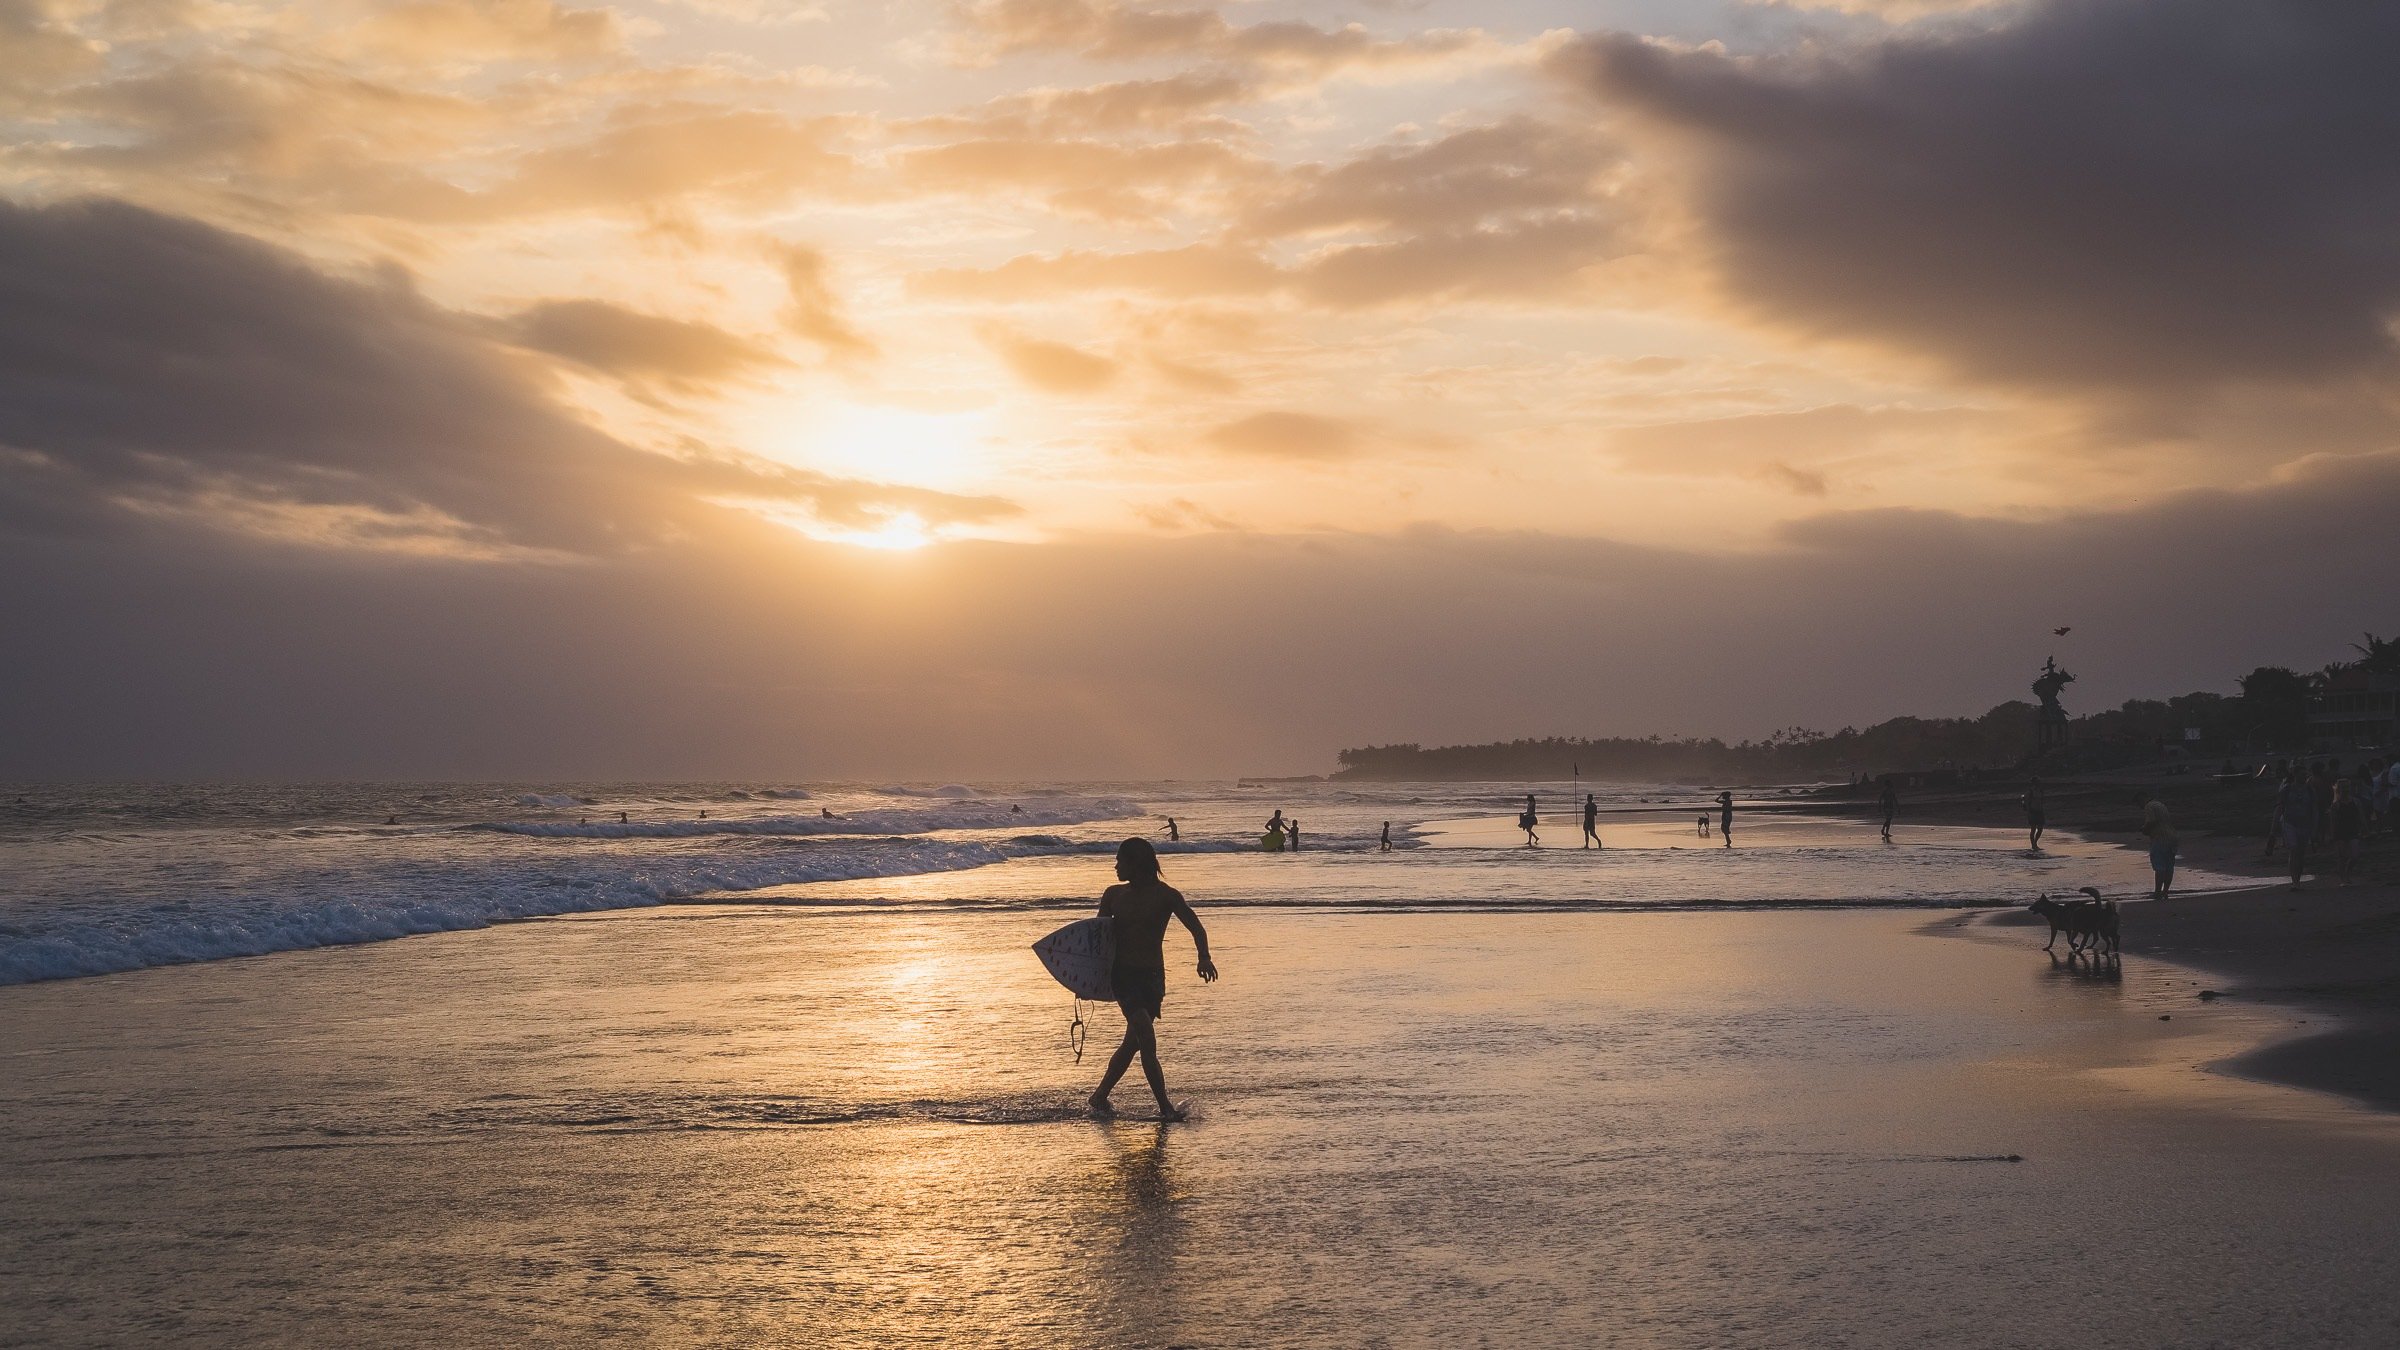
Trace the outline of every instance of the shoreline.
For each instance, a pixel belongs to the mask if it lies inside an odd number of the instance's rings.
[[[2293,890],[2284,864],[2261,859],[2263,833],[2238,833],[2247,805],[2213,784],[2069,781],[2053,786],[2049,801],[2050,828],[2139,853],[2147,846],[2133,827],[2143,797],[2160,795],[2182,824],[2179,864],[2257,880],[2239,889],[2171,895],[2169,899],[2119,898],[2126,952],[2170,963],[2219,982],[2195,998],[2241,1001],[2331,1020],[2333,1025],[2275,1038],[2209,1067],[2235,1076],[2331,1094],[2379,1111],[2400,1113],[2400,883],[2400,847],[2388,836],[2368,841],[2352,884],[2345,887],[2311,867],[2303,887]],[[1955,793],[1903,806],[1894,830],[1902,836],[1910,826],[2000,825],[2023,820],[2014,792]],[[1974,936],[1969,930],[2042,926],[2018,906],[1950,926],[1950,936]],[[1873,822],[1880,819],[1872,801],[1841,800],[1805,808]]]

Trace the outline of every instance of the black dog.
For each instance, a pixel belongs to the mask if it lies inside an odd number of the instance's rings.
[[[2070,938],[2070,953],[2077,953],[2090,949],[2097,954],[2104,943],[2108,954],[2115,955],[2119,948],[2119,917],[2115,902],[2102,898],[2095,887],[2078,888],[2092,899],[2081,901],[2053,901],[2046,894],[2027,907],[2032,912],[2040,915],[2050,924],[2050,937],[2043,950],[2052,951],[2057,936],[2064,931]]]

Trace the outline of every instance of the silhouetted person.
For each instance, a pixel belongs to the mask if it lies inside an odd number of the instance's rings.
[[[1010,809],[1010,814],[1022,814],[1021,804],[1012,803]]]
[[[2046,827],[2046,803],[2043,785],[2039,777],[2033,776],[2022,799],[2029,835],[2029,850],[2040,852],[2040,841]]]
[[[836,817],[829,807],[825,807],[820,809],[822,818],[832,819]]]
[[[2305,867],[2305,856],[2316,832],[2315,793],[2305,769],[2295,765],[2279,791],[2276,801],[2276,825],[2288,855],[2291,883],[2295,890],[2301,885]]]
[[[397,825],[398,822],[396,814],[387,816],[386,826]],[[19,797],[20,804],[24,800]]]
[[[1539,847],[1539,838],[1536,829],[1538,819],[1534,794],[1529,793],[1526,798],[1526,804],[1518,819],[1518,826],[1526,835],[1526,848]]]
[[[1583,808],[1582,830],[1584,847],[1603,848],[1597,828],[1598,809],[1596,803],[1596,796],[1588,793]]]
[[[2141,832],[2149,839],[2149,853],[2154,879],[2152,898],[2162,900],[2169,898],[2176,865],[2179,837],[2172,823],[2168,808],[2163,802],[2153,799],[2144,806]]]
[[[1163,940],[1169,918],[1179,919],[1190,932],[1197,950],[1197,974],[1205,982],[1218,978],[1204,928],[1181,893],[1161,881],[1158,857],[1148,840],[1136,837],[1125,840],[1117,850],[1116,873],[1121,883],[1105,890],[1097,914],[1113,919],[1115,954],[1112,976],[1118,1003],[1126,1019],[1126,1032],[1089,1104],[1094,1115],[1104,1118],[1115,1114],[1109,1096],[1138,1053],[1162,1121],[1183,1120],[1184,1114],[1170,1101],[1158,1055],[1154,1021],[1161,1016],[1165,987]]]
[[[2354,785],[2349,779],[2337,779],[2333,785],[2330,808],[2330,840],[2335,853],[2339,876],[2338,885],[2349,886],[2365,827],[2365,812]]]
[[[1393,850],[1390,829],[1390,823],[1387,819],[1382,825],[1379,846],[1379,851],[1388,852]]]
[[[1699,837],[1709,837],[1712,833],[1709,817],[1704,810],[1696,819],[1696,830]]]
[[[1733,817],[1733,800],[1730,791],[1723,791],[1718,795],[1719,825],[1723,840],[1723,846],[1729,848],[1731,841],[1731,828]]]
[[[1280,834],[1284,832],[1285,828],[1284,814],[1281,809],[1276,809],[1264,827],[1266,832]]]
[[[1168,840],[1172,843],[1180,842],[1179,826],[1174,817],[1165,817]]]
[[[1881,838],[1886,842],[1891,842],[1893,826],[1899,804],[1899,799],[1894,780],[1887,774],[1883,780],[1879,800],[1882,817]]]
[[[1295,852],[1299,851],[1301,837],[1297,819],[1287,820],[1286,827],[1287,840],[1289,850]]]
[[[629,823],[628,817],[628,813],[621,811],[620,814],[620,823]]]
[[[708,812],[705,810],[700,810],[698,817],[701,820],[706,820],[708,817]]]

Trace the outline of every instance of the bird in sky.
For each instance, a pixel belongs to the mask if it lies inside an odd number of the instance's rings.
[[[2071,626],[2062,626],[2052,630],[2055,636],[2063,636],[2071,632]]]

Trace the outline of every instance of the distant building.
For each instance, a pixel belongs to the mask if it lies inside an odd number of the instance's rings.
[[[2311,747],[2328,751],[2389,746],[2400,740],[2400,677],[2351,668],[2319,679],[2312,684],[2308,714]]]

